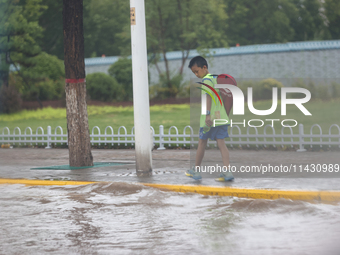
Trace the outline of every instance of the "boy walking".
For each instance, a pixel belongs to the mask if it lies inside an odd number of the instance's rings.
[[[219,149],[221,154],[224,167],[229,168],[229,152],[225,144],[225,138],[229,137],[228,132],[228,125],[218,125],[217,122],[213,128],[213,119],[225,119],[229,121],[229,118],[225,110],[223,103],[223,101],[221,106],[216,95],[213,92],[212,94],[215,98],[216,104],[211,102],[213,100],[207,93],[206,108],[207,110],[206,115],[201,115],[200,120],[199,140],[195,162],[195,166],[191,169],[185,172],[186,176],[190,177],[196,180],[202,179],[200,172],[196,170],[199,169],[204,155],[207,144],[208,138],[212,140],[216,140]],[[190,60],[189,67],[192,71],[198,78],[202,79],[202,83],[210,86],[214,88],[216,83],[216,79],[209,73],[208,68],[208,63],[202,56],[197,56]],[[231,172],[222,172],[219,178],[215,179],[217,181],[232,181],[234,178]],[[219,93],[219,89],[215,89],[218,93]],[[205,93],[202,89],[202,93]]]

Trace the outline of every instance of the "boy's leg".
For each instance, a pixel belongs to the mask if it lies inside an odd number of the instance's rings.
[[[197,180],[201,179],[201,175],[200,173],[195,171],[196,170],[196,166],[200,166],[203,158],[204,156],[205,150],[207,143],[207,139],[199,139],[198,147],[197,149],[195,162],[195,166],[191,169],[185,172],[186,176],[190,177],[196,180]]]
[[[223,139],[216,139],[218,147],[220,151],[222,157],[223,165],[229,169],[230,162],[229,159],[229,153],[228,149],[225,144],[225,140]],[[217,178],[216,181],[230,181],[234,179],[234,178],[231,172],[227,171],[229,172],[223,172],[220,174],[220,178]]]
[[[216,139],[218,147],[220,151],[222,157],[223,165],[227,167],[228,167],[230,162],[229,161],[229,153],[228,149],[225,144],[225,140],[223,139]]]
[[[205,139],[199,139],[198,147],[197,149],[195,162],[195,166],[200,166],[203,158],[204,157],[205,149],[207,145],[207,141],[208,141],[207,139],[203,140]]]

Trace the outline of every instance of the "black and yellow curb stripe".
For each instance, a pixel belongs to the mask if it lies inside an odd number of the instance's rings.
[[[245,198],[260,199],[268,199],[272,200],[281,198],[293,200],[313,201],[330,202],[340,202],[340,191],[314,191],[292,190],[282,190],[260,189],[237,188],[227,187],[204,186],[200,185],[195,186],[191,185],[177,185],[165,184],[143,183],[139,183],[139,184],[164,190],[187,193],[195,193],[212,196],[229,196]],[[100,182],[71,181],[49,180],[40,180],[18,179],[0,179],[0,184],[22,184],[35,186],[36,185],[55,185],[59,186],[66,185],[86,185]]]

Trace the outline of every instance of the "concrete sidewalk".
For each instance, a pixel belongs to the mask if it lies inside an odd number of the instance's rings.
[[[203,181],[196,181],[184,175],[184,171],[190,168],[190,161],[193,165],[196,150],[169,150],[153,151],[153,176],[148,178],[138,178],[135,173],[135,150],[92,150],[94,162],[122,162],[129,163],[124,165],[74,170],[31,170],[29,168],[68,164],[68,149],[39,149],[0,149],[0,178],[23,179],[57,180],[92,181],[113,181],[191,185],[224,186],[244,188],[262,188],[292,190],[340,190],[340,172],[329,173],[330,168],[340,163],[340,152],[305,152],[299,153],[292,151],[272,151],[230,150],[230,157],[231,165],[235,166],[238,172],[234,172],[235,181],[224,183],[215,182],[214,178],[218,177],[219,173],[202,173]],[[284,166],[290,167],[290,172],[281,174],[256,172],[240,173],[239,168],[248,166]],[[220,161],[221,156],[218,150],[212,149],[205,152],[204,165],[222,165]],[[307,165],[311,170],[311,164],[327,165],[327,173],[308,172],[304,170]],[[289,178],[276,178],[280,176]]]

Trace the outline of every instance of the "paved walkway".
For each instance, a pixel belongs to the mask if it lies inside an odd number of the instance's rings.
[[[340,172],[334,169],[340,165],[340,152],[294,152],[276,151],[230,150],[230,156],[231,164],[234,168],[235,181],[224,183],[215,182],[214,178],[218,177],[219,173],[203,173],[202,181],[196,181],[184,175],[184,171],[190,168],[190,162],[194,162],[196,150],[171,150],[153,151],[153,176],[148,178],[138,178],[135,173],[135,150],[92,150],[94,162],[124,162],[129,164],[124,165],[75,170],[30,170],[30,168],[37,167],[68,164],[68,149],[32,149],[27,148],[23,149],[0,149],[0,178],[17,178],[49,180],[102,181],[116,181],[173,184],[183,184],[238,187],[247,188],[259,188],[305,190],[340,190]],[[204,166],[210,166],[221,165],[220,154],[218,150],[213,149],[205,151]],[[277,173],[268,173],[270,167],[278,169],[289,170],[289,172]],[[325,173],[319,173],[317,168],[312,172],[313,165],[321,170],[326,166]],[[241,168],[248,168],[248,172],[240,172]],[[305,172],[306,167],[311,170]],[[253,166],[253,172],[249,171]],[[254,171],[259,168],[260,172]],[[334,168],[333,173],[330,168]],[[264,171],[267,166],[267,172]]]

